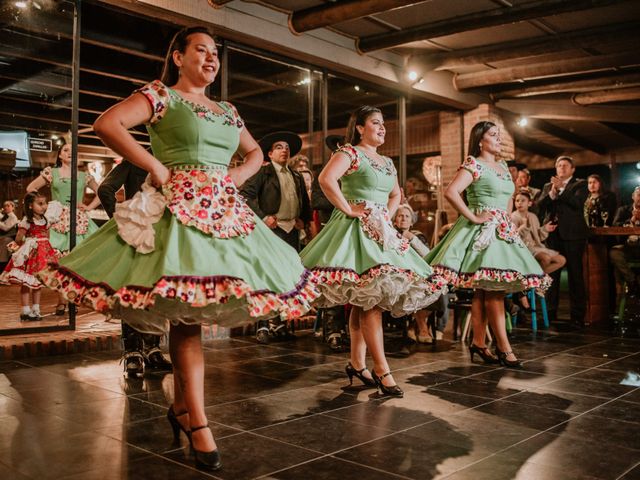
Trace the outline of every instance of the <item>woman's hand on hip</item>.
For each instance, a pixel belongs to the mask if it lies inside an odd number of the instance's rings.
[[[163,185],[169,182],[171,175],[169,170],[163,165],[159,163],[158,165],[154,167],[150,173],[151,177],[151,182],[154,187],[159,188]]]

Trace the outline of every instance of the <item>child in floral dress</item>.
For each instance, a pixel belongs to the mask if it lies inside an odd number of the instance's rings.
[[[22,310],[20,320],[41,320],[40,305],[40,290],[42,284],[35,274],[46,267],[48,261],[56,259],[56,254],[49,241],[49,228],[45,215],[47,208],[47,198],[39,192],[29,192],[24,199],[24,208],[25,216],[19,224],[15,242],[13,246],[16,250],[4,271],[0,276],[0,283],[9,283],[21,285],[21,300]]]

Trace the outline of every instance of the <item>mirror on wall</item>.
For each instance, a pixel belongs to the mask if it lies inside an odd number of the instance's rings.
[[[73,320],[66,303],[53,291],[41,287],[35,275],[36,270],[57,255],[54,247],[62,248],[60,240],[56,245],[53,236],[66,237],[60,221],[47,220],[46,211],[51,200],[59,200],[63,205],[68,204],[70,189],[69,169],[56,168],[56,162],[71,162],[70,132],[72,128],[72,71],[75,6],[73,2],[30,1],[16,2],[0,2],[0,16],[4,19],[0,28],[0,170],[0,265],[2,271],[0,290],[0,335],[18,331],[43,331],[69,328]],[[29,189],[37,189],[38,195],[25,196]]]

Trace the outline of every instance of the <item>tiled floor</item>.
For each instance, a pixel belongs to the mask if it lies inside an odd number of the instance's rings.
[[[405,391],[404,399],[382,398],[373,389],[349,388],[344,371],[347,354],[333,355],[308,332],[300,332],[296,341],[261,347],[247,338],[206,342],[206,409],[225,464],[213,477],[194,469],[186,440],[175,446],[165,415],[172,396],[172,375],[150,374],[143,380],[125,380],[115,351],[0,362],[0,479],[251,479],[386,479],[401,478],[494,479],[640,479],[640,341],[584,333],[540,334],[536,339],[519,330],[513,344],[520,357],[527,360],[523,372],[472,363],[462,345],[441,341],[435,351],[429,346],[418,347],[410,357],[390,356],[395,376]],[[397,350],[398,345],[390,338],[387,349]]]

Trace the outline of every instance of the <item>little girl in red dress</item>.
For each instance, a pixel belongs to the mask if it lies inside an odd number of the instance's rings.
[[[22,312],[20,316],[20,320],[40,320],[40,289],[43,285],[35,275],[46,266],[48,262],[56,258],[56,254],[49,241],[49,229],[45,214],[47,207],[47,198],[37,191],[26,194],[23,202],[25,216],[19,224],[14,247],[16,249],[0,278],[0,283],[9,283],[21,285],[21,298]]]

